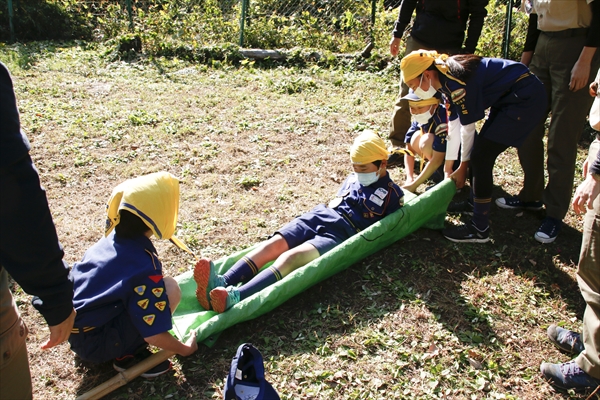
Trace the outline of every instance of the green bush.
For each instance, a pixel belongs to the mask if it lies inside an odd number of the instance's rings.
[[[85,3],[81,3],[76,0],[49,1],[31,0],[18,0],[13,2],[13,26],[16,39],[20,41],[45,40],[55,40],[82,39],[91,40],[95,22],[92,12]],[[8,4],[6,0],[0,0],[0,40],[8,42],[11,38]]]

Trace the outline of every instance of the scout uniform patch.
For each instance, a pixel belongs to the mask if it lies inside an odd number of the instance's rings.
[[[153,287],[152,292],[155,296],[155,297],[159,298],[162,294],[164,292],[164,288],[154,288]]]
[[[161,302],[157,302],[154,304],[157,309],[163,312],[166,307],[166,301],[159,301]]]
[[[149,303],[149,299],[142,299],[137,302],[138,306],[139,306],[143,309],[146,309]]]
[[[153,281],[154,283],[158,283],[163,277],[162,275],[151,275],[153,276],[149,276],[149,279]]]
[[[154,323],[155,319],[155,315],[154,314],[150,314],[142,317],[143,321],[150,326]]]
[[[145,285],[141,285],[134,288],[135,293],[136,293],[141,296],[145,293],[146,287]]]

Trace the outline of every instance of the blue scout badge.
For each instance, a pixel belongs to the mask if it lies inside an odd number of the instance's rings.
[[[244,343],[238,347],[236,355],[232,360],[230,371],[226,380],[224,390],[224,400],[280,400],[279,396],[270,384],[264,379],[264,366],[261,353],[251,343]]]

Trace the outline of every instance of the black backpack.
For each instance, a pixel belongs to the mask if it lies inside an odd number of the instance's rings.
[[[238,347],[236,355],[232,360],[229,374],[225,383],[224,392],[224,400],[280,400],[280,397],[270,384],[264,379],[264,367],[262,355],[251,343],[244,343]]]

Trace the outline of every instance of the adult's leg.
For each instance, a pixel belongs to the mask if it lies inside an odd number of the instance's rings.
[[[584,350],[575,360],[580,368],[596,379],[600,379],[600,253],[600,195],[594,202],[594,207],[587,212],[585,218],[581,252],[578,267],[578,281],[582,295],[586,302],[586,308],[584,314],[582,335],[584,346]]]
[[[552,38],[542,32],[538,41],[532,62],[531,69],[546,86],[552,116],[548,133],[548,182],[545,189],[540,193],[540,181],[543,186],[543,152],[542,134],[537,129],[518,151],[525,174],[524,188],[519,196],[522,201],[531,201],[540,200],[540,195],[546,207],[547,216],[561,221],[569,209],[572,192],[578,141],[581,135],[587,114],[593,99],[587,94],[587,86],[576,92],[569,90],[572,69],[580,54],[585,42],[585,35],[566,38]],[[596,54],[590,70],[597,71],[600,57]],[[588,86],[595,76],[590,73]],[[561,53],[561,58],[555,55]]]
[[[519,160],[524,173],[524,179],[523,186],[518,196],[522,202],[530,202],[541,201],[544,187],[544,173],[545,155],[543,139],[545,134],[545,128],[546,118],[551,110],[554,98],[553,95],[555,89],[551,77],[551,58],[556,56],[553,54],[548,54],[548,37],[541,34],[536,46],[531,64],[529,68],[538,78],[543,84],[546,91],[548,106],[545,116],[529,135],[518,149]]]
[[[4,268],[0,272],[0,353],[3,356],[0,359],[0,399],[32,399],[32,387],[26,345],[27,328],[18,314],[17,308],[8,287],[7,273]]]

